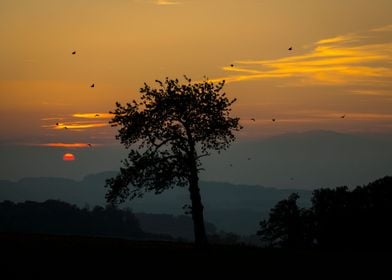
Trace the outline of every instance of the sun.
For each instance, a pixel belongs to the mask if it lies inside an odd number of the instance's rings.
[[[66,161],[73,161],[75,160],[75,156],[71,153],[67,153],[63,155],[63,160]]]

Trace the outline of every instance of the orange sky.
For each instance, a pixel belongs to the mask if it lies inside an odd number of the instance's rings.
[[[392,0],[300,0],[180,0],[176,1],[124,0],[1,0],[0,5],[0,115],[1,143],[40,145],[81,144],[84,148],[88,142],[96,145],[114,143],[115,130],[106,124],[110,118],[108,111],[113,109],[116,101],[124,102],[137,97],[142,84],[166,77],[181,77],[184,73],[196,81],[206,76],[213,80],[227,79],[225,90],[229,96],[238,98],[234,112],[242,118],[245,128],[241,133],[245,138],[259,138],[288,132],[324,129],[345,132],[392,132]]]

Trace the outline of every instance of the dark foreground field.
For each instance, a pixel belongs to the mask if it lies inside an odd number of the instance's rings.
[[[137,241],[111,238],[97,237],[62,236],[30,234],[4,234],[0,235],[0,242],[2,258],[0,279],[79,278],[83,276],[88,278],[100,276],[109,279],[123,276],[127,278],[141,274],[145,276],[151,275],[168,276],[181,275],[185,277],[210,274],[221,275],[241,276],[259,274],[271,274],[278,275],[288,273],[294,273],[299,276],[316,270],[325,274],[334,271],[359,272],[363,269],[367,270],[371,262],[377,261],[377,267],[382,268],[384,262],[391,259],[391,254],[384,252],[348,252],[288,251],[276,249],[266,249],[239,245],[233,246],[212,246],[205,250],[198,250],[190,243],[155,241]],[[382,270],[372,268],[372,274]],[[7,274],[6,278],[1,277]]]

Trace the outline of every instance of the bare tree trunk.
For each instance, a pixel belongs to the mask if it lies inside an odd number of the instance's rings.
[[[194,231],[195,243],[198,248],[203,248],[207,246],[208,242],[206,233],[205,228],[203,212],[204,207],[203,207],[201,199],[200,190],[198,184],[198,177],[197,172],[196,174],[192,174],[190,179],[189,186],[190,196],[192,204],[192,208],[191,210],[194,227]]]
[[[191,210],[194,227],[195,244],[197,248],[204,248],[208,246],[208,242],[206,233],[205,228],[203,212],[204,208],[202,204],[199,186],[198,170],[197,163],[197,155],[195,147],[195,143],[193,139],[192,135],[187,127],[185,127],[187,132],[189,148],[188,155],[188,160],[190,174],[189,175],[189,187],[190,197],[192,205]]]

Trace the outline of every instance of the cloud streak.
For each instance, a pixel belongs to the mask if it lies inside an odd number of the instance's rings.
[[[182,3],[176,1],[162,0],[158,0],[154,2],[156,3],[154,4],[158,5],[169,6],[174,5],[178,5]]]
[[[54,129],[58,130],[61,129],[78,129],[76,130],[85,129],[96,128],[108,126],[108,124],[106,123],[86,123],[78,122],[74,122],[72,123],[60,123],[57,125],[52,125],[51,128]]]
[[[33,144],[33,146],[49,147],[62,148],[89,148],[93,146],[98,146],[99,144],[80,143],[65,143],[59,142],[57,143],[51,143],[37,144]]]
[[[388,84],[392,76],[392,41],[375,41],[376,33],[373,29],[369,35],[352,34],[344,35],[323,39],[316,42],[311,50],[303,54],[296,54],[272,60],[240,60],[235,62],[236,67],[223,67],[223,70],[232,74],[225,77],[213,80],[220,80],[224,79],[228,82],[233,82],[279,78],[290,78],[291,86],[294,80],[295,85],[345,85],[361,83],[368,84],[372,83],[376,81]],[[386,32],[392,32],[392,30],[389,26],[382,29]]]
[[[114,115],[107,113],[102,113],[96,112],[98,113],[75,113],[71,115],[71,118],[59,117],[49,117],[40,119],[46,122],[53,122],[51,124],[42,125],[42,127],[55,130],[62,130],[66,129],[75,130],[81,130],[94,128],[109,127],[109,123],[102,120],[111,119]],[[76,119],[89,119],[85,121],[80,121]],[[89,121],[93,119],[98,121]],[[58,122],[54,121],[58,120]]]
[[[105,113],[101,113],[97,112],[99,113],[76,113],[72,115],[73,117],[78,118],[96,119],[109,119],[113,118],[113,114]]]

